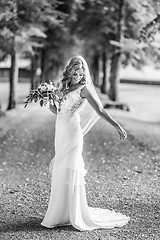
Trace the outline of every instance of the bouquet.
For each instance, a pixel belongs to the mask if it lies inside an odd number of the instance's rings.
[[[35,89],[30,91],[30,94],[26,97],[25,104],[24,108],[27,107],[28,103],[31,103],[33,100],[36,104],[37,101],[39,101],[41,108],[43,105],[46,106],[48,102],[52,101],[55,102],[55,101],[59,102],[61,101],[63,97],[63,93],[60,89],[55,87],[51,81],[48,83],[42,83]]]

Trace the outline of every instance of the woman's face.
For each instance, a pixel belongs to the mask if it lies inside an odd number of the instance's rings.
[[[76,70],[72,76],[71,84],[73,85],[77,83],[82,80],[82,79],[84,75],[84,73],[83,68],[80,68]]]

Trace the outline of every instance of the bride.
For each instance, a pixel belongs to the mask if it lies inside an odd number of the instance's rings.
[[[75,228],[81,231],[102,228],[106,228],[121,227],[129,222],[129,217],[108,209],[92,208],[87,205],[87,202],[85,188],[85,178],[86,170],[84,167],[84,161],[82,157],[83,143],[83,137],[97,121],[101,117],[115,127],[121,139],[125,139],[127,135],[124,129],[110,116],[108,112],[103,109],[102,104],[96,92],[90,76],[88,65],[82,56],[76,56],[70,60],[63,73],[63,78],[60,82],[61,88],[65,94],[60,104],[56,103],[56,105],[50,102],[50,110],[57,115],[55,133],[55,156],[51,162],[49,167],[52,175],[51,188],[51,193],[47,211],[41,225],[50,228],[63,225],[71,225]]]

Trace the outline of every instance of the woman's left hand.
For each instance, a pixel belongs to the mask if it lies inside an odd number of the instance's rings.
[[[69,89],[64,89],[63,92],[64,96],[65,95],[69,93]]]
[[[127,132],[120,126],[118,126],[117,129],[119,135],[121,140],[123,140],[127,138]]]

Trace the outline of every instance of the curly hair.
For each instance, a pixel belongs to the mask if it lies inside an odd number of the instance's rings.
[[[63,72],[63,79],[61,81],[63,85],[63,88],[68,88],[70,85],[72,78],[72,77],[76,70],[80,69],[81,68],[83,69],[84,73],[83,79],[85,82],[85,69],[83,65],[83,63],[80,58],[76,57],[72,57],[74,58],[71,58],[69,62],[66,66]]]

